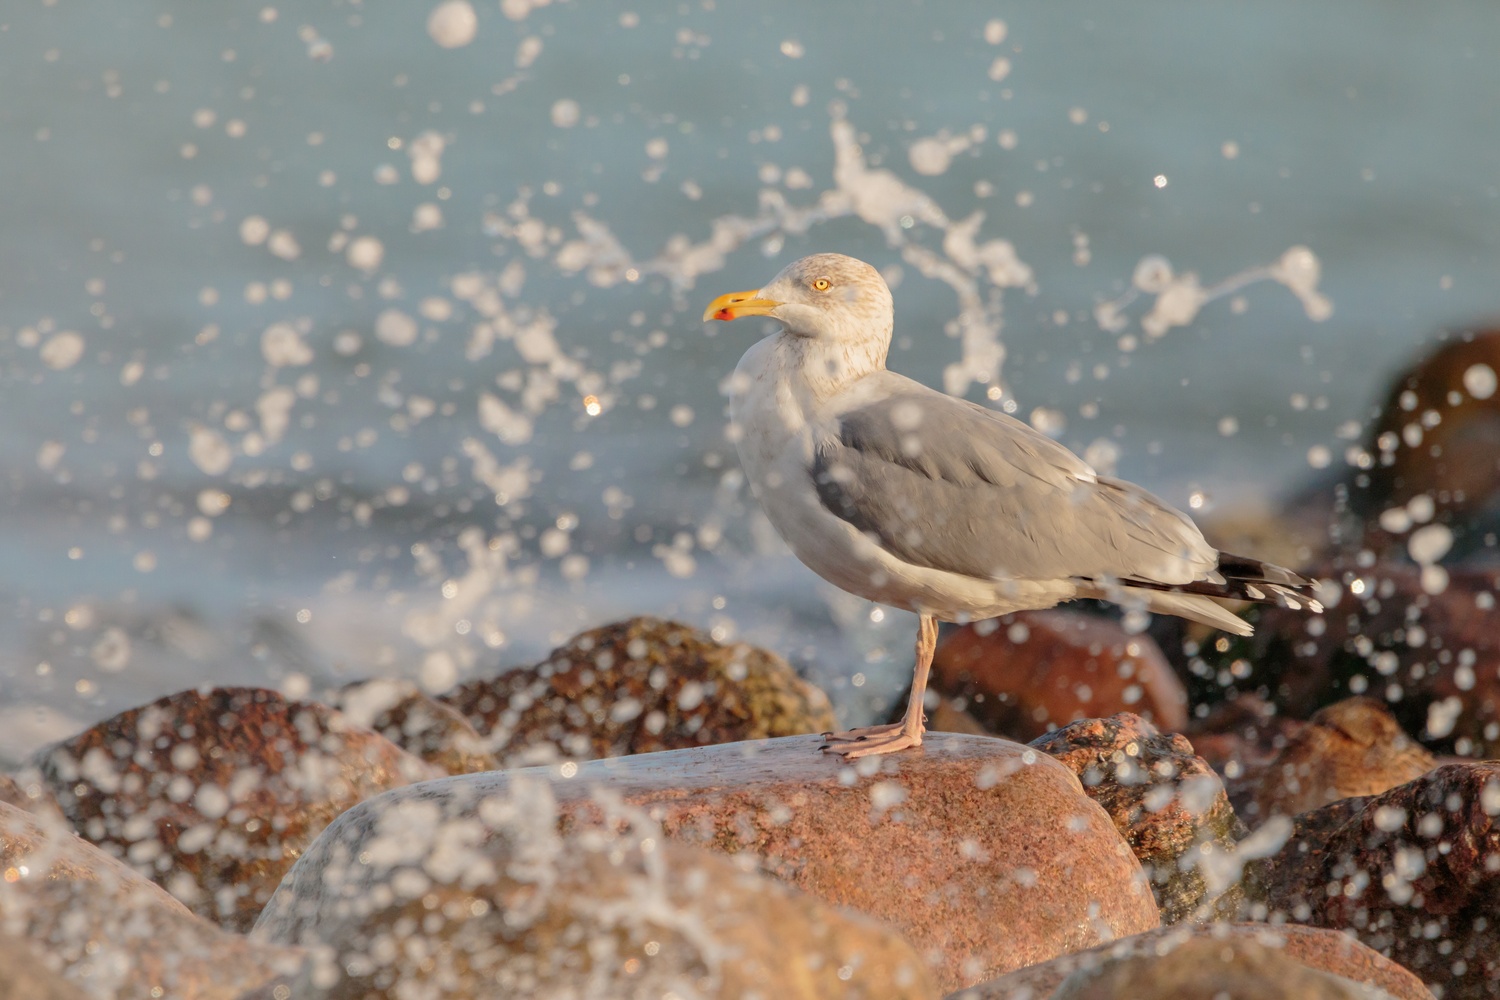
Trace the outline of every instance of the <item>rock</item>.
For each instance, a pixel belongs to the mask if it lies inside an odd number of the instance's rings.
[[[197,913],[233,929],[248,929],[287,868],[328,822],[355,802],[388,788],[436,775],[436,770],[322,704],[289,702],[273,691],[246,688],[188,690],[123,713],[67,741],[39,752],[33,762],[77,832],[165,887]]]
[[[771,997],[802,998],[926,998],[935,994],[930,974],[909,943],[876,922],[837,910],[716,853],[667,840],[641,810],[602,798],[613,824],[562,836],[551,786],[543,779],[519,777],[502,787],[445,784],[366,802],[336,820],[288,874],[257,925],[256,934],[273,941],[323,949],[323,963],[294,985],[293,995],[332,1000],[514,996],[545,998]]]
[[[451,774],[471,773],[499,768],[499,762],[488,749],[484,740],[458,710],[425,694],[413,682],[394,679],[372,679],[347,685],[330,698],[329,704],[341,711],[355,724],[375,731],[403,749]]]
[[[1112,959],[1095,969],[1074,972],[1053,994],[1053,1000],[1115,1000],[1124,996],[1136,1000],[1218,1000],[1230,995],[1248,1000],[1390,1000],[1389,994],[1302,965],[1279,951],[1248,941],[1228,944],[1193,938],[1165,955],[1137,955]]]
[[[1262,778],[1256,797],[1259,819],[1279,814],[1294,815],[1343,798],[1374,795],[1419,777],[1436,765],[1433,756],[1407,736],[1385,706],[1369,698],[1357,697],[1343,700],[1319,710],[1279,753]]]
[[[17,936],[40,966],[63,975],[93,997],[173,997],[182,1000],[227,1000],[296,971],[303,958],[297,949],[269,945],[231,934],[195,916],[169,894],[128,867],[79,838],[57,820],[0,803],[0,923],[6,934]]]
[[[1500,329],[1444,333],[1435,349],[1396,375],[1361,444],[1350,450],[1350,466],[1342,474],[1330,469],[1285,502],[1275,514],[1250,527],[1215,516],[1204,532],[1221,551],[1249,551],[1283,565],[1302,566],[1368,553],[1382,560],[1405,559],[1412,531],[1427,525],[1441,525],[1453,533],[1449,560],[1494,559],[1500,517],[1500,392],[1489,391],[1500,364]]]
[[[935,655],[930,689],[940,696],[940,712],[934,713],[933,726],[955,726],[943,712],[965,713],[988,732],[1028,741],[1069,722],[1127,711],[1137,713],[1172,731],[1186,726],[1187,692],[1150,636],[1128,633],[1115,621],[1072,610],[1053,610],[1023,613],[956,628],[946,634]]]
[[[1341,800],[1295,817],[1289,839],[1277,854],[1253,866],[1250,873],[1272,915],[1311,925],[1347,930],[1441,989],[1445,998],[1500,996],[1500,803],[1500,762],[1448,764],[1377,796]]]
[[[1085,974],[1124,960],[1177,955],[1176,968],[1195,963],[1210,966],[1223,960],[1226,948],[1232,961],[1247,953],[1257,955],[1255,966],[1241,965],[1242,977],[1221,986],[1235,1000],[1263,995],[1278,1000],[1327,995],[1314,992],[1325,985],[1327,980],[1308,980],[1302,970],[1314,970],[1367,988],[1356,997],[1390,997],[1396,1000],[1432,1000],[1432,993],[1409,971],[1341,932],[1291,925],[1213,923],[1165,928],[1067,955],[1016,971],[951,996],[948,1000],[1035,1000],[1069,994],[1054,993],[1074,975]],[[1248,992],[1263,985],[1250,978],[1256,968],[1279,968],[1284,988],[1267,994]],[[1121,1000],[1155,996],[1133,985],[1108,995]],[[1168,997],[1194,997],[1201,994],[1185,991]],[[1211,988],[1201,995],[1212,997],[1216,991]]]
[[[1221,777],[1235,814],[1252,827],[1259,824],[1259,808],[1254,799],[1265,774],[1276,758],[1307,723],[1278,714],[1276,706],[1254,695],[1242,694],[1231,700],[1218,703],[1202,719],[1195,719],[1187,732],[1193,747]]]
[[[1243,832],[1217,775],[1181,734],[1162,734],[1141,717],[1124,712],[1110,718],[1078,721],[1032,742],[1031,746],[1059,760],[1079,777],[1086,793],[1102,806],[1147,872],[1164,923],[1172,923],[1195,916],[1233,913],[1240,897],[1227,886],[1210,885],[1199,864],[1209,854],[1230,855]]]
[[[19,774],[13,775],[0,775],[0,803],[9,804],[30,812],[41,814],[61,815],[61,811],[54,797],[34,769],[28,769]]]
[[[469,801],[508,789],[513,781],[547,779],[560,804],[565,830],[586,829],[608,820],[599,802],[648,814],[670,839],[756,860],[763,870],[830,904],[855,910],[902,932],[919,950],[941,988],[950,989],[1105,940],[1155,927],[1159,918],[1139,865],[1098,805],[1084,795],[1076,777],[1063,766],[1030,748],[992,738],[933,733],[918,751],[847,763],[818,751],[819,737],[785,738],[444,779],[382,795],[354,816],[410,799],[444,804],[450,797]]]
[[[1337,582],[1337,593],[1323,616],[1294,615],[1269,607],[1258,621],[1256,636],[1236,643],[1229,655],[1245,657],[1256,669],[1245,687],[1265,686],[1280,709],[1302,719],[1332,700],[1364,692],[1387,702],[1400,725],[1433,750],[1477,757],[1500,757],[1500,613],[1496,609],[1496,592],[1500,590],[1500,570],[1379,563],[1370,568],[1324,567],[1314,575]]]
[[[26,941],[6,935],[0,935],[0,1000],[88,1000],[89,996],[80,987],[49,967],[38,953]]]
[[[1369,526],[1359,542],[1366,548],[1379,549],[1382,543],[1402,545],[1399,521],[1390,524],[1399,530],[1381,531],[1381,514],[1417,505],[1431,520],[1452,527],[1462,548],[1475,527],[1493,526],[1496,498],[1500,496],[1500,392],[1495,392],[1495,378],[1500,369],[1500,330],[1482,330],[1449,335],[1438,347],[1394,379],[1365,446],[1372,459],[1363,488],[1357,481],[1349,491],[1349,508]]]
[[[566,758],[586,759],[830,730],[836,727],[828,699],[818,688],[799,678],[781,657],[746,644],[721,645],[688,626],[643,616],[581,633],[539,665],[463,685],[443,697],[485,735],[496,754],[512,763],[533,763]]]

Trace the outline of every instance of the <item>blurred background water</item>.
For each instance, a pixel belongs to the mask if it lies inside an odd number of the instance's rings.
[[[830,691],[848,723],[887,705],[909,662],[910,622],[823,586],[776,541],[741,484],[718,385],[760,329],[703,325],[703,304],[719,292],[757,286],[797,255],[833,249],[873,261],[897,287],[896,369],[1030,419],[1091,458],[1201,512],[1270,503],[1325,466],[1340,466],[1393,369],[1436,331],[1493,316],[1500,226],[1500,29],[1489,6],[1376,3],[1197,5],[792,2],[595,4],[518,0],[392,6],[325,0],[271,6],[26,0],[0,11],[0,447],[5,470],[0,548],[0,754],[12,756],[94,718],[187,685],[227,681],[302,692],[373,674],[402,674],[439,691],[471,673],[529,661],[576,631],[632,612],[670,616],[777,649]],[[1239,278],[1222,296],[1197,290]]]

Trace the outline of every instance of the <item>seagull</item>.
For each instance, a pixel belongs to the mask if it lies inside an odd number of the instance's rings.
[[[917,613],[919,621],[913,684],[904,717],[899,723],[824,734],[823,749],[851,759],[920,746],[925,728],[924,699],[940,621],[969,622],[1086,597],[1185,618],[1241,636],[1253,628],[1217,602],[1247,601],[1321,612],[1312,581],[1279,566],[1216,551],[1187,516],[1136,485],[1099,474],[1066,448],[1012,416],[942,393],[885,368],[894,322],[891,290],[874,266],[847,256],[824,252],[792,262],[760,290],[723,294],[706,307],[704,321],[767,317],[781,324],[745,352],[729,382],[730,416],[746,478],[770,522],[801,561],[833,586],[872,601]]]

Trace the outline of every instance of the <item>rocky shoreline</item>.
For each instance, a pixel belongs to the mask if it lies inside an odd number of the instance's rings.
[[[36,755],[29,767],[0,781],[0,944],[14,957],[0,977],[32,997],[332,998],[375,997],[1054,997],[1214,995],[1213,984],[1233,984],[1232,996],[1483,997],[1500,996],[1500,763],[1432,756],[1375,700],[1351,698],[1297,721],[1247,696],[1191,719],[1155,644],[1103,620],[1060,611],[948,636],[931,715],[961,732],[931,732],[921,750],[847,763],[819,753],[817,732],[833,724],[826,699],[770,652],[715,643],[686,626],[640,618],[583,633],[541,663],[432,698],[405,683],[371,680],[309,703],[253,688],[185,691],[120,715]],[[1020,704],[1041,732],[1029,745],[982,732]],[[1165,731],[1131,706],[1188,731]]]

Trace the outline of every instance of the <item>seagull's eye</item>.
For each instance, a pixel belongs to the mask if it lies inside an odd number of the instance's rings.
[[[820,292],[826,292],[832,285],[831,280],[825,277],[821,277],[814,279],[811,283],[811,287]]]

